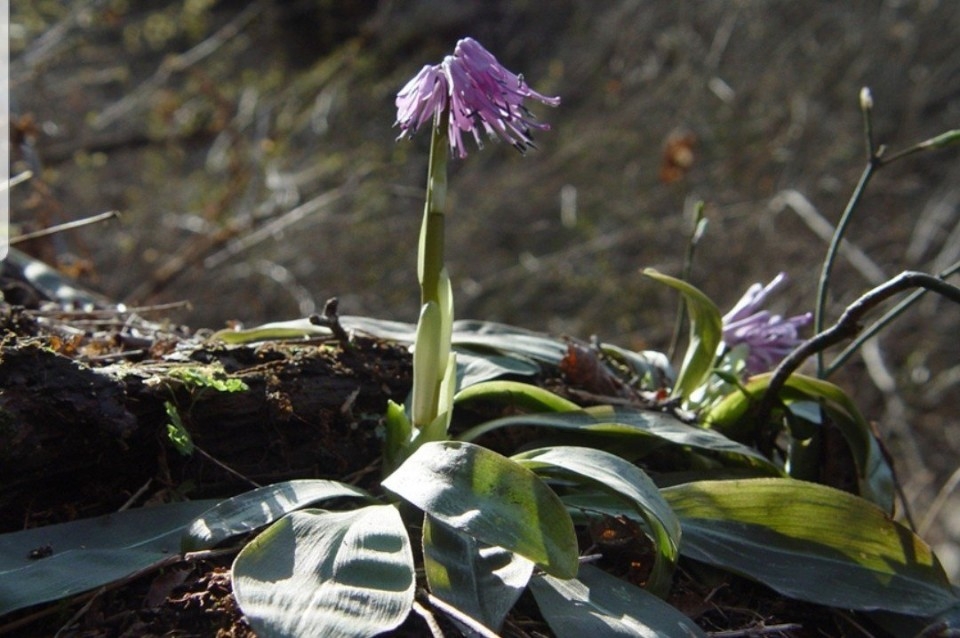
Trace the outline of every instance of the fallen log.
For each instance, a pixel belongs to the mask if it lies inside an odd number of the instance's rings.
[[[127,504],[133,494],[146,498],[164,491],[179,491],[175,497],[199,498],[235,492],[242,476],[249,483],[267,483],[295,477],[341,478],[360,471],[378,457],[381,443],[380,420],[389,398],[401,402],[410,388],[410,360],[405,348],[373,339],[356,338],[347,345],[334,340],[278,342],[231,347],[193,337],[165,347],[163,356],[128,360],[121,349],[104,365],[84,360],[76,343],[66,348],[62,339],[40,332],[25,339],[9,332],[0,349],[0,429],[4,442],[0,455],[0,532],[107,512]],[[177,453],[167,434],[172,407],[201,453],[187,457]],[[214,379],[242,381],[242,391],[222,391],[215,388]],[[183,494],[182,485],[193,486]]]

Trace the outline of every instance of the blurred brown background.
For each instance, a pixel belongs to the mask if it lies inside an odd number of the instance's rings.
[[[677,302],[672,293],[639,276],[642,266],[679,273],[695,200],[705,201],[708,230],[699,245],[692,280],[726,309],[755,281],[766,281],[782,270],[791,275],[791,287],[774,301],[782,313],[810,310],[825,243],[812,228],[819,219],[835,224],[866,161],[857,93],[863,85],[873,89],[875,136],[894,151],[960,125],[960,3],[951,0],[789,1],[560,0],[548,1],[82,0],[11,3],[11,92],[19,127],[34,144],[18,166],[37,169],[37,177],[13,191],[13,222],[22,232],[116,208],[123,219],[36,243],[29,249],[112,299],[134,305],[189,300],[193,308],[173,317],[196,328],[294,318],[313,312],[331,295],[341,298],[341,312],[413,321],[418,313],[415,259],[429,134],[395,143],[393,96],[423,64],[439,62],[461,36],[472,35],[543,94],[562,96],[561,108],[531,107],[554,130],[537,136],[539,149],[523,157],[504,144],[490,143],[451,165],[448,253],[460,317],[497,320],[555,333],[598,337],[634,348],[667,348]],[[957,411],[960,406],[960,308],[929,297],[836,377],[877,425],[894,457],[918,522],[960,463]],[[936,272],[960,258],[960,151],[949,149],[912,157],[883,169],[872,183],[848,234],[862,257],[837,263],[829,317],[870,286],[906,268]],[[958,498],[937,511],[927,535],[954,574],[960,573]]]

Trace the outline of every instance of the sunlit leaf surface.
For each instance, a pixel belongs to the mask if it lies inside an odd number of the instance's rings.
[[[263,638],[356,637],[372,636],[396,627],[403,622],[412,607],[415,584],[413,557],[407,532],[396,508],[391,505],[377,505],[346,512],[311,510],[295,512],[277,521],[242,550],[233,564],[233,587],[237,601],[254,630]]]
[[[289,512],[330,499],[343,497],[369,499],[370,495],[362,489],[340,482],[318,479],[305,479],[288,481],[258,488],[218,503],[193,521],[183,534],[182,545],[185,552],[211,548],[230,537],[250,532],[273,522]]]
[[[524,556],[549,573],[562,577],[572,577],[577,571],[578,547],[571,518],[561,500],[536,474],[507,458],[480,446],[461,442],[432,442],[422,446],[382,483],[385,488],[405,499],[444,524],[468,534],[487,545],[498,546]]]

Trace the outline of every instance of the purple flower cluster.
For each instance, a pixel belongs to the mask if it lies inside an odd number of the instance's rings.
[[[498,136],[522,152],[533,146],[531,129],[548,130],[548,124],[535,122],[523,103],[525,99],[532,98],[551,106],[559,106],[560,97],[547,97],[529,88],[522,77],[514,74],[502,66],[492,54],[471,37],[458,41],[453,56],[448,56],[438,65],[427,65],[397,94],[396,105],[398,110],[397,123],[401,129],[400,138],[413,135],[425,122],[436,117],[445,110],[449,110],[449,125],[448,132],[451,148],[461,158],[467,155],[463,140],[463,133],[472,134],[478,146],[482,148],[480,129],[492,137]]]
[[[785,319],[781,316],[772,314],[761,307],[769,294],[786,279],[786,275],[781,273],[767,285],[753,284],[731,310],[722,318],[723,328],[723,340],[727,347],[732,349],[742,344],[746,345],[748,349],[746,369],[749,374],[755,374],[771,370],[798,345],[804,341],[798,336],[798,329],[812,321],[812,312]]]

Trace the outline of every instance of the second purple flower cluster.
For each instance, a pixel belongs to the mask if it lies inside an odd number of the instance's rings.
[[[547,97],[529,88],[522,77],[514,74],[501,65],[493,55],[471,37],[458,41],[453,56],[447,56],[439,65],[427,65],[397,94],[396,105],[398,110],[397,123],[401,129],[400,138],[414,134],[422,125],[449,109],[449,125],[448,132],[451,148],[461,158],[467,155],[463,140],[463,133],[472,134],[478,146],[482,148],[481,129],[491,137],[498,136],[522,152],[532,146],[531,129],[546,130],[550,126],[535,121],[523,103],[525,99],[532,98],[551,106],[559,105],[560,97]]]
[[[806,313],[785,319],[762,308],[767,296],[786,279],[786,275],[781,273],[764,287],[758,283],[752,285],[732,309],[722,318],[723,328],[723,340],[727,347],[731,349],[744,343],[749,349],[746,361],[746,368],[749,375],[773,370],[779,362],[803,341],[799,335],[798,330],[812,321],[812,313]]]

